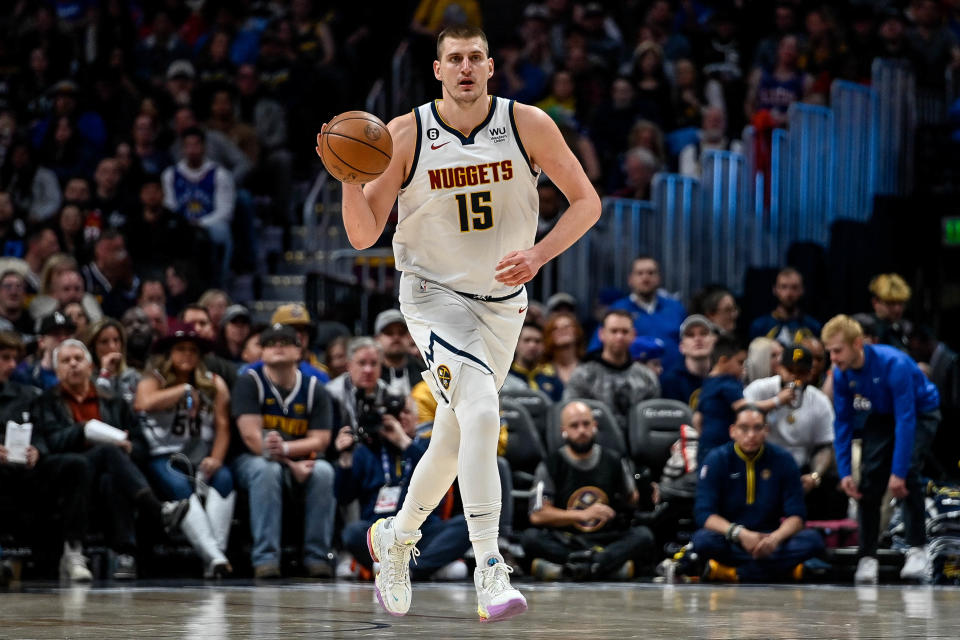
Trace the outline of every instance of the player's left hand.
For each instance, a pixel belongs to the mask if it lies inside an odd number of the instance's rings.
[[[537,273],[543,264],[532,248],[526,250],[510,252],[502,258],[495,268],[497,272],[495,279],[499,282],[511,286],[519,286],[531,280]]]
[[[891,474],[888,485],[888,487],[893,497],[900,499],[907,496],[909,492],[906,487],[904,478]]]

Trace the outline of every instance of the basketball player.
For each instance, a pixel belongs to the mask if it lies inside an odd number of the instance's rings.
[[[418,528],[459,474],[462,499],[477,563],[474,577],[481,620],[504,619],[526,611],[526,599],[509,584],[510,569],[498,552],[497,539],[501,505],[496,453],[499,428],[498,391],[508,373],[527,308],[526,284],[546,262],[568,248],[599,219],[600,199],[552,120],[540,109],[487,95],[487,83],[494,71],[486,37],[479,28],[452,27],[439,34],[433,75],[442,83],[442,98],[392,120],[388,126],[394,142],[394,155],[385,173],[364,187],[344,183],[342,197],[344,223],[351,245],[360,250],[375,244],[399,195],[399,222],[393,241],[397,269],[401,271],[400,308],[429,369],[422,374],[439,402],[430,445],[411,478],[407,497],[396,517],[375,522],[367,533],[371,557],[381,563],[375,589],[382,606],[393,615],[405,615],[412,599],[408,562],[417,555]],[[570,207],[550,233],[534,245],[538,214],[537,179],[542,168],[569,200]]]

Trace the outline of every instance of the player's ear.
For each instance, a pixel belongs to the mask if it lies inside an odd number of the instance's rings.
[[[488,79],[493,76],[494,70],[494,62],[493,58],[488,58]]]
[[[440,69],[440,63],[437,59],[433,63],[433,68],[435,77],[438,81],[441,80]]]

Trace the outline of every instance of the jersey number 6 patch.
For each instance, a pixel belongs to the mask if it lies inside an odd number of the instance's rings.
[[[458,204],[459,212],[460,231],[463,232],[487,230],[493,227],[493,213],[490,204],[492,198],[490,190],[470,193],[470,207],[468,211],[467,194],[459,194],[455,196]]]

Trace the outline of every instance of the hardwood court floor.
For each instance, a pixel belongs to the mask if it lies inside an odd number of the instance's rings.
[[[523,638],[650,639],[661,638],[756,639],[805,640],[833,638],[862,640],[960,637],[960,589],[923,587],[851,587],[793,586],[786,587],[625,584],[520,584],[531,606],[526,615],[496,624],[480,624],[475,615],[475,593],[471,584],[416,584],[411,614],[401,618],[387,616],[374,601],[369,583],[291,583],[256,586],[239,582],[210,587],[195,583],[167,582],[156,586],[55,588],[27,584],[18,592],[0,593],[0,638],[33,639],[209,639],[246,638],[259,640],[313,638]]]

